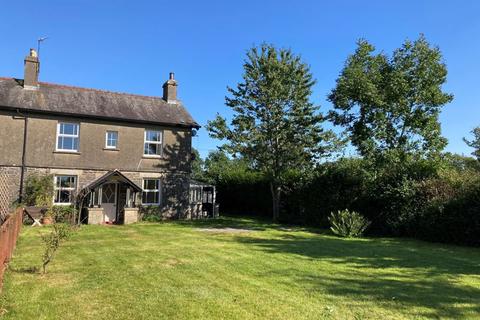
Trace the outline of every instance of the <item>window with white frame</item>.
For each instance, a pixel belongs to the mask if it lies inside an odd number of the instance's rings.
[[[56,175],[54,178],[54,192],[55,190],[54,199],[54,204],[71,204],[73,199],[73,195],[76,189],[76,176],[60,175]]]
[[[160,203],[160,180],[158,179],[144,179],[143,182],[142,205],[159,205]]]
[[[192,203],[196,203],[201,201],[202,191],[202,187],[200,186],[191,186],[190,191],[190,202]]]
[[[59,122],[57,125],[57,143],[56,147],[57,151],[78,152],[79,132],[79,124],[73,123]]]
[[[144,141],[144,155],[151,156],[160,156],[162,153],[162,131],[150,130],[145,130]]]
[[[109,149],[117,149],[118,147],[118,131],[107,131],[106,134],[106,148]]]

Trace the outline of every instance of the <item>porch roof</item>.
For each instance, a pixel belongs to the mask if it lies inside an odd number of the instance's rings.
[[[85,187],[84,189],[93,190],[113,178],[117,181],[123,182],[124,183],[128,185],[132,188],[137,192],[142,192],[142,188],[141,188],[136,184],[119,171],[120,170],[115,169],[106,173],[106,174],[95,180]]]

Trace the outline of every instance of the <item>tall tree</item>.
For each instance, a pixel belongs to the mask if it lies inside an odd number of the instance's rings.
[[[438,47],[431,47],[422,34],[415,42],[405,41],[401,48],[394,51],[391,57],[383,53],[374,54],[375,47],[363,39],[359,41],[355,53],[349,56],[334,88],[328,98],[333,103],[334,108],[329,115],[336,125],[344,126],[354,145],[362,156],[373,157],[392,153],[401,157],[410,154],[426,156],[436,154],[446,146],[447,140],[441,136],[441,130],[438,118],[442,107],[453,99],[453,95],[442,92],[442,85],[446,82],[447,70]]]
[[[480,161],[480,127],[476,127],[470,132],[473,134],[473,138],[472,140],[468,140],[465,138],[463,138],[464,142],[470,147],[475,149],[472,153],[477,159],[478,160]]]
[[[328,151],[329,145],[325,142],[333,136],[332,132],[323,130],[321,125],[324,120],[318,109],[310,100],[313,86],[315,82],[307,64],[287,49],[278,49],[271,45],[264,44],[248,51],[244,66],[243,81],[238,84],[236,89],[228,88],[230,95],[226,97],[226,105],[233,110],[233,118],[229,126],[226,119],[218,115],[215,120],[209,122],[207,126],[211,137],[227,141],[221,148],[234,155],[239,155],[251,164],[256,169],[264,173],[269,180],[272,197],[273,219],[278,220],[282,193],[289,170],[305,170],[312,166],[313,162]]]

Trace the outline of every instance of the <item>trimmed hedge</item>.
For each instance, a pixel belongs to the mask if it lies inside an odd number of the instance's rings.
[[[372,235],[393,236],[407,236],[431,241],[480,246],[480,170],[454,166],[449,163],[411,162],[397,167],[393,166],[387,167],[383,170],[373,170],[369,164],[360,159],[343,159],[336,162],[321,165],[309,179],[301,187],[293,188],[283,196],[281,222],[292,223],[325,228],[329,227],[328,217],[331,212],[347,209],[359,212],[372,223],[367,232]],[[227,179],[217,182],[218,198],[222,212],[271,216],[271,198],[268,182],[259,175],[238,178],[230,174]],[[292,186],[297,184],[292,180]]]

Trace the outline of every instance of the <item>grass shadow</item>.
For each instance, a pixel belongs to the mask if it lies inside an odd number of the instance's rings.
[[[21,267],[17,268],[15,267],[9,266],[8,269],[13,272],[16,273],[36,274],[38,274],[40,273],[40,268],[36,266],[25,267]]]
[[[457,318],[468,312],[480,313],[480,288],[456,283],[456,277],[461,275],[480,276],[480,253],[472,259],[471,253],[476,249],[444,245],[436,245],[418,241],[389,239],[345,239],[333,237],[289,233],[291,234],[280,234],[273,238],[261,238],[253,236],[234,237],[234,241],[250,245],[269,253],[291,254],[314,260],[321,260],[335,265],[340,264],[346,266],[334,274],[325,273],[321,276],[312,272],[306,274],[304,270],[285,269],[281,271],[282,275],[295,280],[314,290],[324,291],[339,297],[351,296],[359,300],[374,299],[381,303],[395,304],[402,308],[406,306],[428,307],[437,311],[438,315]],[[425,314],[426,317],[434,317],[434,314]]]
[[[318,234],[332,234],[329,230],[301,226],[288,224],[281,224],[273,223],[271,219],[263,218],[254,218],[247,216],[222,216],[215,219],[182,220],[178,220],[166,222],[168,223],[190,228],[215,228],[222,229],[224,228],[241,229],[256,231],[277,230],[277,231],[292,232],[301,231],[310,232]]]

